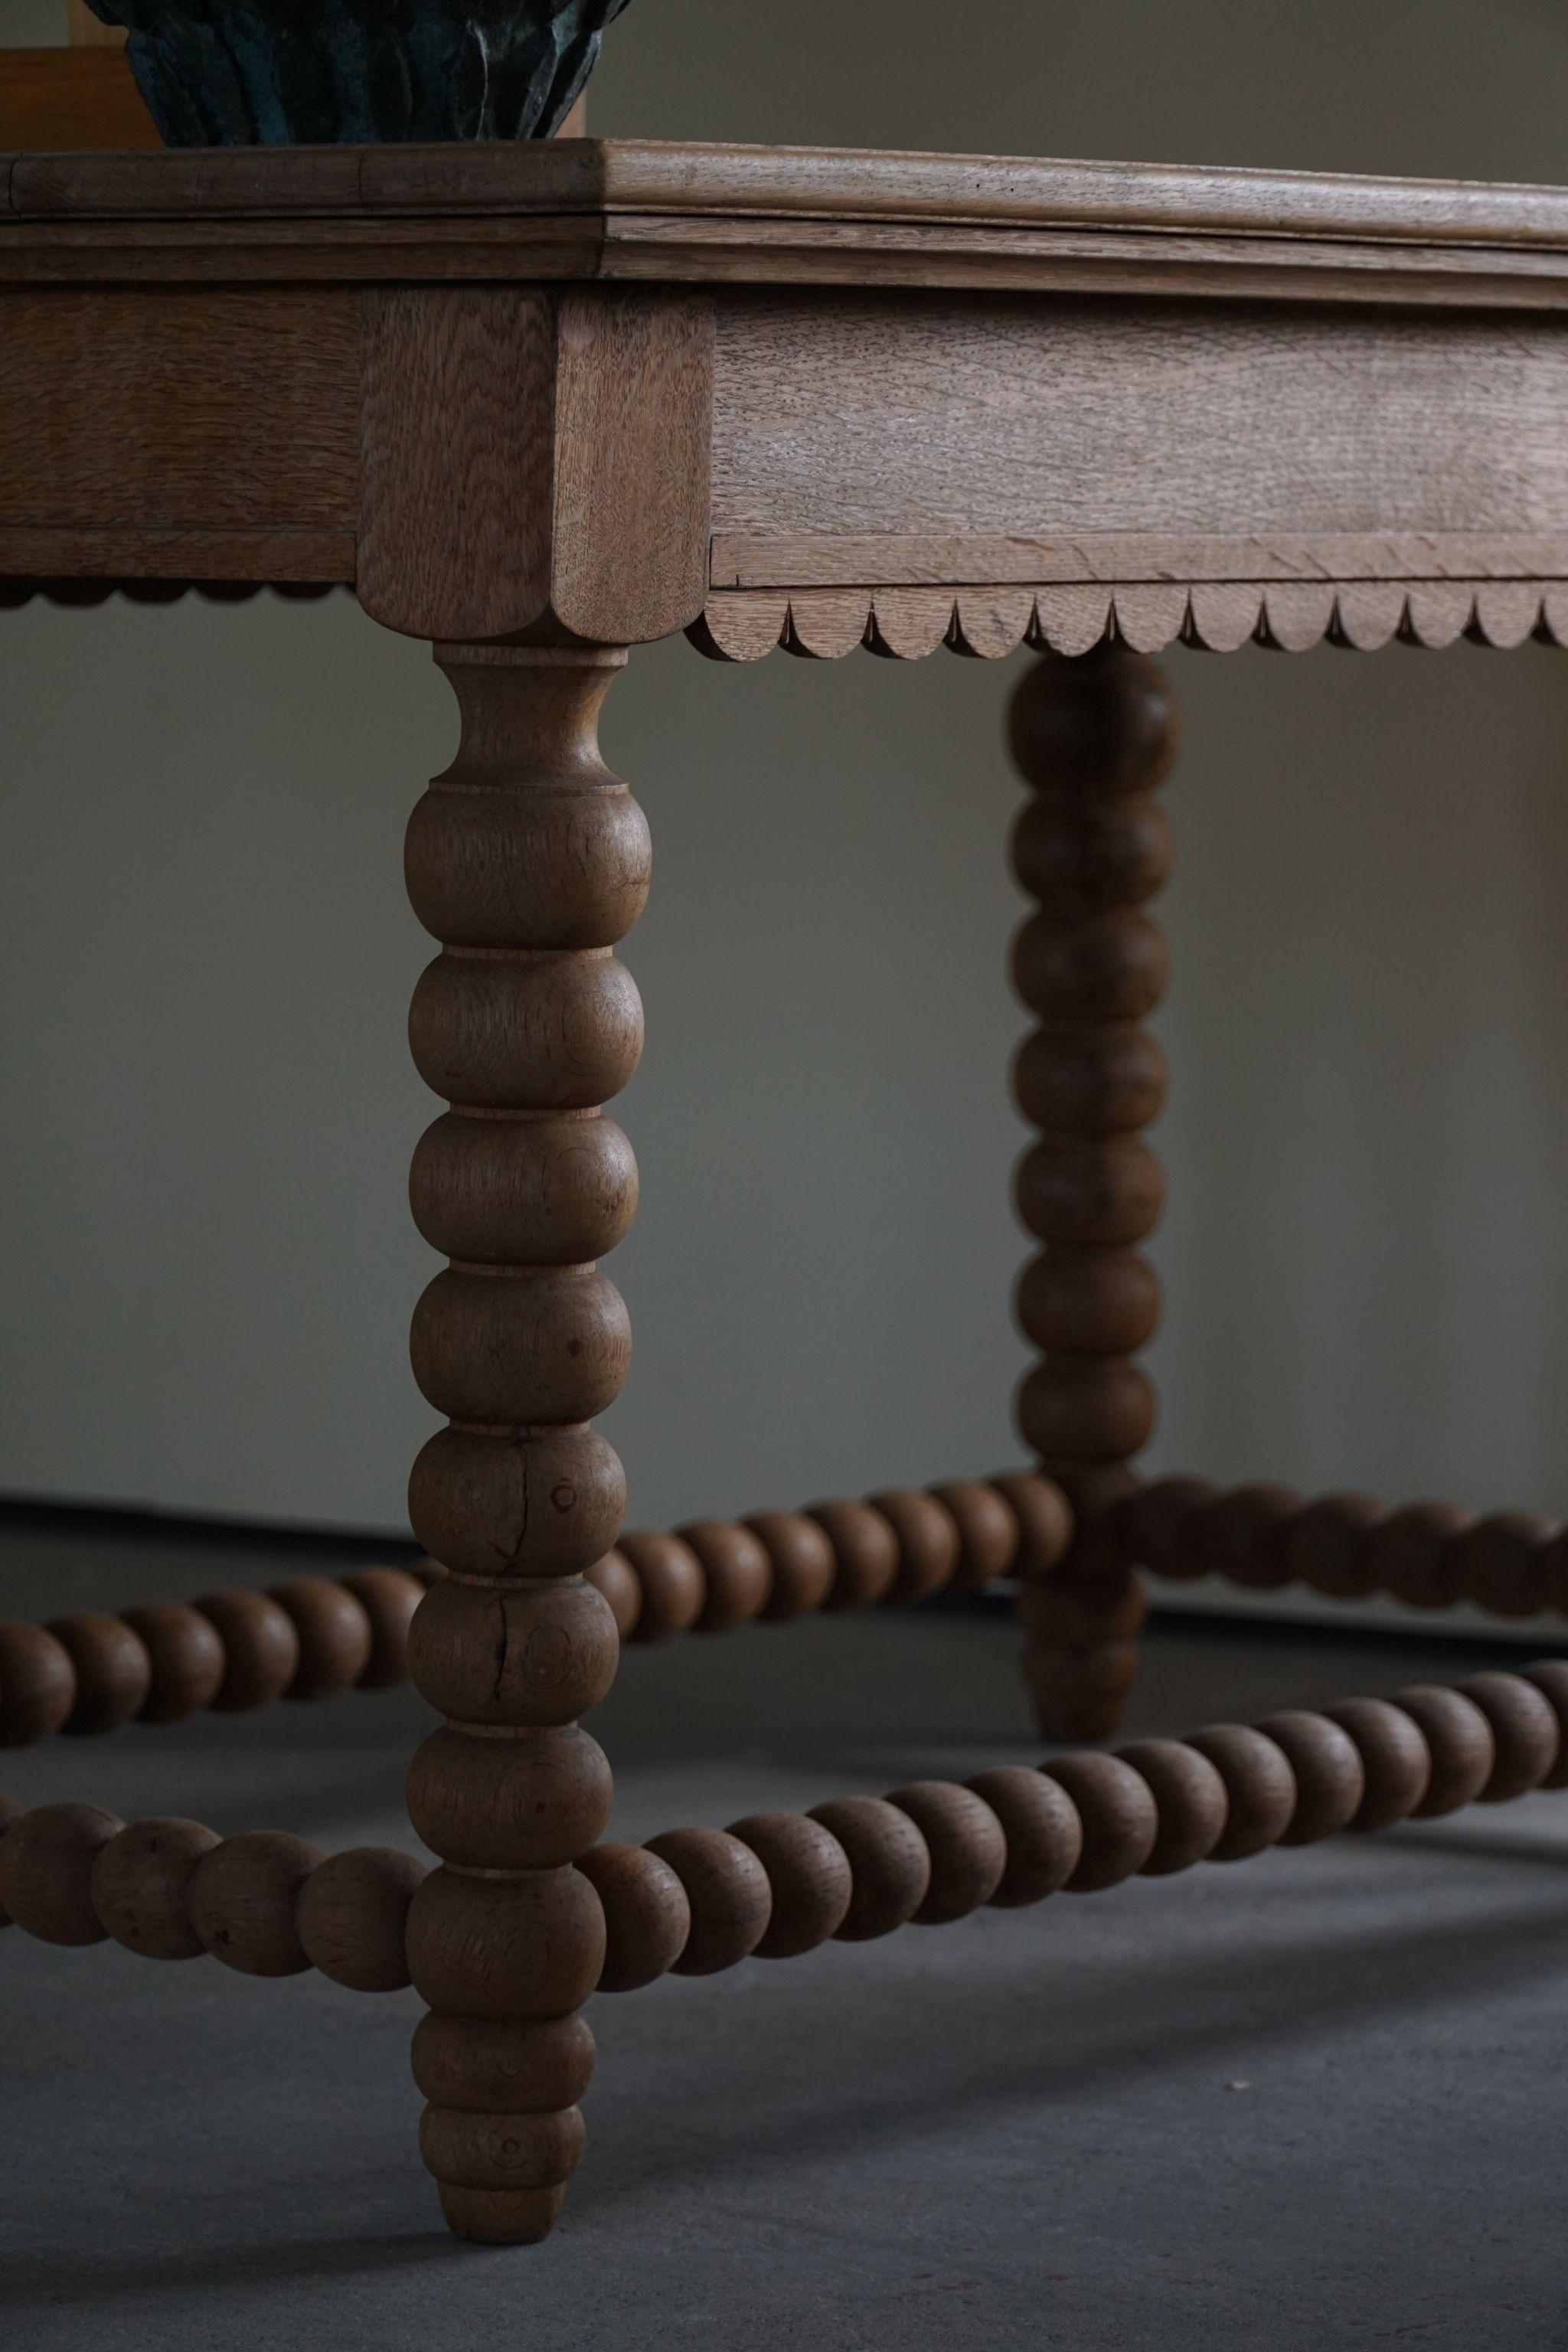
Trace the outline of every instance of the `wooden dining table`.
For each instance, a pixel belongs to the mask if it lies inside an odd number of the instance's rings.
[[[351,592],[374,621],[433,650],[461,706],[462,747],[414,810],[406,861],[414,907],[440,950],[415,995],[414,1058],[444,1108],[415,1156],[414,1214],[445,1263],[416,1310],[414,1369],[441,1426],[414,1468],[410,1518],[431,1562],[407,1656],[442,1722],[414,1761],[411,1816],[442,1866],[404,1889],[395,1944],[430,2011],[415,2045],[428,2161],[459,2233],[500,2242],[543,2236],[580,2151],[588,1995],[1043,1895],[1563,1781],[1562,1669],[1391,1706],[1053,1762],[1049,1780],[1001,1773],[622,1848],[605,1846],[610,1770],[579,1720],[608,1689],[621,1643],[1017,1578],[1027,1675],[1051,1738],[1107,1738],[1137,1666],[1141,1570],[1568,1612],[1568,1559],[1552,1526],[1140,1478],[1157,1402],[1140,1359],[1160,1318],[1159,1282],[1143,1253],[1165,1183],[1147,1138],[1167,1083],[1149,1023],[1165,986],[1166,945],[1148,909],[1170,861],[1158,792],[1178,747],[1162,649],[1568,643],[1568,192],[1020,159],[572,139],[530,145],[0,155],[0,603]],[[637,1206],[632,1147],[604,1109],[637,1067],[643,1013],[618,950],[649,889],[647,825],[597,751],[597,709],[629,653],[681,631],[710,658],[1033,655],[1014,703],[1012,750],[1031,793],[1012,854],[1035,909],[1015,950],[1015,981],[1036,1023],[1013,1079],[1036,1139],[1018,1178],[1018,1211],[1037,1244],[1017,1301],[1039,1359],[1019,1394],[1030,1474],[625,1538],[621,1468],[593,1426],[628,1370],[627,1317],[603,1265]],[[285,1840],[174,1850],[146,1836],[116,1875],[107,1817],[5,1831],[0,1882],[17,1917],[286,1974],[308,1872]],[[352,1871],[298,1949],[369,1987]],[[291,1655],[359,1637],[295,1596]],[[223,1620],[265,1685],[262,1617]],[[13,1678],[62,1670],[24,1643]]]

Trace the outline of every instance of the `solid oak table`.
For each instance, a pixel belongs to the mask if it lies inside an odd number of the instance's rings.
[[[0,600],[351,589],[385,626],[430,643],[462,706],[462,747],[414,813],[407,854],[414,906],[442,950],[418,985],[410,1029],[417,1066],[447,1108],[417,1148],[412,1197],[420,1231],[447,1261],[416,1309],[414,1366],[443,1427],[415,1465],[410,1515],[430,1566],[0,1629],[0,1740],[415,1680],[446,1719],[414,1761],[410,1812],[440,1868],[378,1850],[326,1858],[296,1838],[0,1802],[0,1901],[33,1934],[282,1975],[314,1965],[363,1990],[417,1985],[425,2153],[459,2232],[505,2242],[545,2234],[581,2148],[589,1995],[1026,1901],[1567,1783],[1568,1669],[1559,1665],[1130,1748],[626,1845],[607,1844],[609,1769],[577,1721],[608,1689],[621,1643],[1018,1579],[1027,1670],[1048,1735],[1104,1738],[1136,1669],[1140,1569],[1529,1614],[1568,1608],[1568,1550],[1550,1522],[1136,1475],[1156,1402],[1136,1360],[1159,1321],[1158,1279],[1138,1249],[1159,1218],[1163,1178],[1142,1134],[1163,1108],[1166,1073],[1145,1023],[1164,988],[1165,943],[1145,910],[1170,863],[1157,789],[1176,748],[1173,701],[1149,657],[1165,646],[1562,642],[1568,626],[1568,193],[982,159],[573,142],[532,147],[16,156],[0,160]],[[591,1425],[626,1372],[627,1319],[599,1263],[627,1228],[637,1184],[627,1139],[602,1112],[638,1060],[642,1009],[616,950],[647,897],[647,828],[596,751],[595,712],[628,647],[682,630],[712,656],[1039,653],[1014,702],[1013,751],[1031,788],[1013,859],[1038,909],[1015,944],[1014,980],[1036,1020],[1014,1079],[1038,1140],[1019,1171],[1018,1210],[1038,1243],[1017,1307],[1041,1357],[1018,1402],[1036,1471],[624,1538],[621,1469]]]

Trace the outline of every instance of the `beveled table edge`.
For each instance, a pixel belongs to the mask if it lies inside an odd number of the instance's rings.
[[[1107,162],[608,140],[550,142],[0,154],[1,217],[16,224],[37,220],[344,218],[638,212],[870,221],[905,220],[1041,227],[1074,226],[1430,245],[1568,248],[1568,188]]]

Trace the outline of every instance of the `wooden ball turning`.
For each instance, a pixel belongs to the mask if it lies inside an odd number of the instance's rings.
[[[406,1955],[406,1922],[414,1894],[427,1874],[426,1864],[408,1853],[383,1847],[351,1849],[328,1859],[310,1873],[298,1893],[294,1927],[309,1962],[333,1981],[355,1990],[382,1993],[400,1990],[411,1981]]]
[[[25,1623],[0,1623],[0,1747],[21,1748],[54,1737],[65,1727],[77,1703],[77,1677],[70,1654],[58,1639],[41,1626]]]
[[[1075,1805],[1058,1782],[1037,1771],[1015,1767],[998,1769],[972,1777],[966,1785],[992,1811],[1003,1830],[1006,1855],[1005,1870],[988,1899],[994,1907],[1022,1907],[1046,1899],[1067,1885],[1081,1862],[1083,1825]]]
[[[837,1935],[847,1916],[853,1894],[852,1866],[843,1847],[824,1824],[807,1816],[781,1811],[750,1816],[731,1824],[729,1833],[754,1853],[767,1875],[773,1899],[767,1929],[754,1948],[758,1958],[791,1958],[816,1948]]]
[[[1290,1824],[1279,1842],[1285,1846],[1306,1845],[1343,1832],[1356,1818],[1367,1796],[1366,1773],[1359,1751],[1347,1732],[1326,1717],[1301,1710],[1289,1710],[1264,1718],[1257,1727],[1284,1752],[1296,1780],[1297,1801]]]
[[[1282,1842],[1298,1811],[1299,1792],[1295,1774],[1283,1748],[1259,1729],[1224,1723],[1198,1732],[1186,1744],[1213,1765],[1224,1784],[1226,1800],[1226,1822],[1207,1858],[1222,1864],[1249,1858]]]
[[[639,1990],[668,1973],[683,1953],[693,1926],[691,1907],[683,1882],[668,1863],[642,1846],[608,1843],[593,1846],[579,1858],[577,1868],[596,1892],[603,1908],[605,1935],[605,1958],[596,1989],[604,1993]]]
[[[668,1864],[686,1891],[691,1912],[691,1928],[679,1958],[671,1965],[675,1974],[700,1976],[722,1971],[756,1950],[770,1925],[773,1896],[765,1867],[750,1847],[724,1832],[689,1828],[669,1832],[648,1842],[648,1852]]]
[[[179,1961],[198,1957],[205,1948],[188,1914],[191,1882],[198,1864],[222,1843],[216,1832],[194,1820],[146,1819],[119,1832],[97,1853],[90,1878],[90,1902],[105,1932],[128,1949],[147,1958]]]
[[[312,1965],[296,1929],[296,1903],[308,1877],[325,1861],[321,1850],[302,1838],[283,1832],[257,1832],[225,1841],[198,1861],[188,1885],[190,1923],[205,1948],[226,1966],[247,1974],[277,1978],[301,1973]]]
[[[1168,1875],[1189,1868],[1212,1856],[1225,1834],[1229,1821],[1229,1801],[1225,1780],[1213,1761],[1192,1745],[1169,1740],[1152,1739],[1131,1744],[1119,1750],[1119,1761],[1131,1768],[1148,1787],[1156,1805],[1158,1826],[1154,1843],[1140,1871],[1146,1876]]]
[[[914,1924],[935,1925],[960,1919],[993,1901],[1007,1865],[1007,1843],[1003,1825],[983,1797],[969,1788],[941,1781],[918,1782],[891,1792],[888,1801],[912,1820],[930,1854],[930,1880],[924,1898],[913,1915]]]
[[[124,1620],[146,1651],[150,1667],[149,1691],[136,1720],[146,1726],[157,1726],[184,1720],[211,1707],[222,1687],[226,1671],[226,1649],[217,1625],[199,1610],[179,1604],[152,1602],[124,1612]]]
[[[886,1935],[911,1921],[925,1901],[931,1881],[931,1856],[922,1833],[910,1815],[883,1800],[859,1797],[830,1801],[811,1809],[810,1817],[831,1833],[849,1859],[853,1889],[849,1908],[836,1933],[837,1941],[868,1941]]]
[[[68,1653],[76,1675],[77,1693],[71,1714],[61,1728],[66,1736],[89,1736],[116,1730],[140,1715],[152,1695],[153,1660],[136,1631],[124,1618],[85,1611],[52,1620],[47,1629]]]
[[[300,1641],[292,1619],[279,1602],[262,1592],[235,1587],[205,1597],[195,1604],[217,1631],[225,1649],[225,1677],[210,1705],[218,1712],[252,1712],[276,1701],[288,1692],[300,1668]]]
[[[1129,1765],[1107,1755],[1071,1755],[1054,1759],[1043,1770],[1062,1789],[1079,1816],[1084,1834],[1079,1863],[1066,1885],[1069,1893],[1088,1893],[1107,1889],[1142,1871],[1154,1853],[1160,1832],[1160,1818],[1154,1796],[1147,1781]]]
[[[126,1827],[119,1816],[92,1806],[67,1803],[34,1809],[13,1822],[0,1839],[0,1905],[27,1934],[49,1943],[68,1947],[87,1946],[106,1940],[109,1932],[99,1917],[92,1897],[92,1875],[100,1854]]]

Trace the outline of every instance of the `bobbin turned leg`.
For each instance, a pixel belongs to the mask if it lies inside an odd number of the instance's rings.
[[[619,1646],[610,1606],[583,1575],[616,1541],[626,1501],[620,1464],[588,1424],[618,1393],[630,1353],[624,1302],[595,1264],[626,1231],[637,1203],[636,1167],[626,1137],[598,1108],[629,1079],[640,1054],[643,1015],[634,982],[612,952],[645,904],[650,859],[642,813],[599,760],[595,722],[622,655],[609,649],[442,647],[436,654],[462,706],[462,748],[414,814],[406,855],[411,898],[422,923],[444,946],[416,992],[410,1037],[420,1075],[451,1107],[421,1140],[410,1185],[419,1230],[452,1264],[430,1284],[415,1315],[412,1360],[423,1394],[451,1421],[421,1453],[410,1486],[416,1535],[450,1573],[425,1597],[410,1637],[414,1680],[447,1719],[416,1756],[408,1792],[413,1826],[443,1862],[419,1889],[409,1917],[409,1968],[430,2010],[415,2037],[415,2075],[427,2100],[421,2147],[456,2232],[489,2242],[533,2242],[552,2228],[583,2144],[577,2103],[592,2074],[595,2044],[579,2011],[599,1979],[605,1937],[599,1898],[573,1864],[603,1834],[612,1795],[605,1757],[575,1722],[612,1684]]]
[[[1068,1493],[1083,1524],[1065,1562],[1020,1570],[1026,1671],[1047,1738],[1098,1739],[1114,1731],[1138,1665],[1135,1641],[1145,1608],[1135,1577],[1114,1558],[1095,1522],[1133,1481],[1129,1465],[1153,1433],[1158,1401],[1134,1358],[1154,1335],[1162,1314],[1159,1278],[1136,1246],[1154,1229],[1163,1202],[1163,1171],[1140,1134],[1163,1108],[1167,1087],[1163,1054],[1142,1023],[1161,1000],[1168,975],[1166,940],[1143,908],[1166,879],[1172,858],[1168,824],[1152,794],[1172,768],[1180,733],[1172,691],[1153,662],[1111,646],[1077,661],[1047,656],[1024,677],[1010,710],[1011,753],[1034,794],[1015,828],[1015,874],[1039,906],[1014,944],[1014,983],[1040,1024],[1025,1042],[1014,1068],[1016,1101],[1041,1136],[1019,1168],[1016,1200],[1025,1224],[1045,1245],[1021,1276],[1016,1302],[1023,1330],[1044,1352],[1020,1389],[1016,1415],[1024,1439]]]

